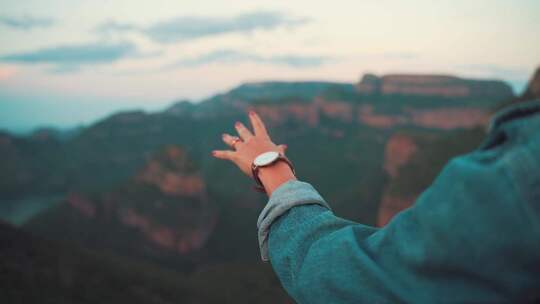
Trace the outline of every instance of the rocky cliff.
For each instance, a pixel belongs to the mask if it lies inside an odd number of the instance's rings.
[[[169,146],[149,159],[146,165],[135,175],[133,179],[111,191],[97,195],[80,193],[69,193],[63,206],[65,210],[63,223],[57,223],[57,229],[65,230],[65,238],[90,243],[99,248],[108,248],[123,254],[151,257],[156,253],[160,255],[171,253],[183,255],[189,254],[202,248],[212,232],[217,222],[217,213],[215,207],[208,201],[205,182],[185,150],[176,146]],[[70,225],[70,221],[81,221],[84,231]],[[114,239],[132,240],[133,244],[122,242],[115,244]],[[41,223],[30,223],[33,228],[39,230]],[[99,235],[105,230],[107,236]]]
[[[358,91],[363,94],[388,95],[436,96],[441,97],[476,97],[509,98],[513,96],[510,86],[501,81],[465,79],[451,76],[435,75],[409,75],[403,74],[387,75],[380,77],[370,74],[364,76],[357,85]]]
[[[385,146],[385,156],[383,166],[384,171],[388,175],[380,202],[377,218],[377,226],[384,226],[399,212],[411,206],[422,192],[432,183],[449,159],[455,156],[466,153],[476,148],[484,136],[483,128],[471,128],[459,130],[450,130],[441,134],[430,130],[414,131],[404,131],[393,133],[389,138]]]
[[[217,95],[201,104],[204,109],[213,107],[213,111],[204,111],[219,116],[233,111],[244,112],[249,109],[256,110],[272,128],[292,120],[310,127],[318,127],[321,120],[330,119],[350,124],[365,125],[376,128],[391,128],[403,126],[413,126],[443,129],[467,128],[484,125],[488,121],[490,109],[498,103],[513,98],[512,89],[503,81],[464,79],[450,76],[428,75],[387,75],[380,77],[367,73],[357,85],[341,83],[311,82],[295,82],[291,83],[273,82],[263,82],[242,85],[224,94]],[[184,101],[178,103],[169,109],[168,114],[188,113],[194,117],[202,117],[208,115],[196,110],[192,104]]]

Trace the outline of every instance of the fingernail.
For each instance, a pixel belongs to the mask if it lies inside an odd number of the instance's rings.
[[[285,149],[289,147],[285,144],[283,145]]]
[[[237,121],[235,124],[236,127],[240,127],[240,122]]]
[[[225,138],[227,136],[224,134],[222,134],[222,138]]]
[[[249,113],[249,115],[253,115],[252,116],[256,113],[252,110],[250,110]]]
[[[212,155],[215,156],[216,155],[216,151],[212,151]]]

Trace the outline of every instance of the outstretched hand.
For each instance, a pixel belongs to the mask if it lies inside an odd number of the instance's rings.
[[[240,168],[240,170],[250,177],[252,177],[251,166],[255,158],[262,153],[270,151],[276,151],[284,154],[286,149],[286,145],[275,145],[269,136],[265,126],[259,115],[253,111],[249,111],[249,117],[254,133],[253,133],[240,122],[235,122],[235,128],[238,133],[239,137],[230,135],[225,133],[221,136],[224,142],[234,150],[216,150],[212,151],[212,155],[217,158],[230,160]]]

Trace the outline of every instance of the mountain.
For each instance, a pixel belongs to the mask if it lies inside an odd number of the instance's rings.
[[[491,98],[512,97],[513,93],[509,85],[501,81],[464,79],[456,77],[443,75],[410,75],[402,74],[386,75],[381,77],[371,74],[365,75],[357,86],[358,90],[362,93],[386,95],[436,96],[443,97],[477,98],[482,99]]]
[[[189,266],[188,261],[201,259],[201,250],[214,230],[217,222],[217,207],[214,202],[209,201],[205,183],[196,166],[183,149],[175,146],[168,146],[157,153],[129,180],[110,191],[94,194],[72,192],[66,196],[65,200],[50,213],[46,213],[26,224],[26,228],[30,228],[36,233],[44,236],[57,235],[56,239],[81,243],[88,247],[113,251],[129,256],[177,264],[177,268],[186,270]]]
[[[15,137],[8,134],[0,134],[0,148],[9,159],[4,159],[1,164],[9,168],[0,172],[0,197],[20,198],[33,194],[64,193],[72,189],[100,190],[131,176],[150,154],[167,144],[178,144],[194,151],[207,151],[217,145],[214,139],[223,130],[230,129],[231,121],[245,119],[244,113],[248,109],[256,110],[279,137],[283,130],[287,130],[286,138],[309,129],[331,133],[336,137],[343,136],[344,128],[369,127],[376,130],[409,127],[440,129],[470,128],[484,125],[489,118],[489,111],[499,103],[512,98],[511,92],[506,84],[494,81],[480,81],[438,76],[391,75],[381,77],[382,88],[397,81],[402,84],[409,82],[429,88],[432,95],[407,90],[389,94],[364,89],[368,79],[378,78],[372,75],[364,77],[359,84],[316,82],[302,82],[292,83],[272,82],[245,84],[226,93],[218,95],[196,104],[185,101],[175,104],[163,112],[150,114],[139,111],[118,113],[110,116],[64,140],[60,140],[48,132],[37,133],[30,137]],[[448,85],[454,83],[469,88],[468,94],[451,95],[436,90],[439,86]],[[344,124],[339,127],[332,124]]]
[[[53,136],[49,136],[45,133],[37,133],[27,137],[22,137],[11,135],[5,132],[0,132],[0,196],[2,200],[26,197],[30,195],[41,195],[58,193],[63,191],[68,183],[64,174],[54,168],[63,161],[63,142]]]
[[[96,254],[83,249],[41,239],[5,224],[0,223],[0,243],[2,244],[0,252],[0,263],[2,270],[0,277],[1,284],[0,297],[3,303],[94,303],[103,301],[123,303],[151,303],[160,300],[166,303],[185,300],[189,291],[184,289],[186,284],[185,279],[170,272],[142,264],[133,263],[125,259],[120,259],[109,256]],[[167,294],[162,290],[168,290]]]
[[[92,251],[65,243],[46,240],[32,235],[4,223],[0,223],[0,269],[0,282],[2,286],[0,290],[0,300],[4,303],[172,303],[215,303],[232,302],[242,298],[251,303],[290,303],[284,292],[280,289],[276,278],[272,276],[265,265],[231,265],[227,267],[206,267],[188,277],[184,275],[147,263],[113,255],[109,253]],[[225,276],[231,280],[222,280]]]
[[[473,128],[469,129],[459,129],[442,136],[428,136],[407,132],[399,132],[388,140],[385,151],[385,170],[390,177],[386,184],[383,196],[381,200],[377,223],[380,227],[384,225],[398,212],[411,206],[422,191],[428,187],[449,159],[453,156],[463,154],[475,148],[485,135],[483,128]],[[519,96],[504,101],[492,110],[493,112],[511,104],[533,99],[540,98],[540,68],[538,68],[531,78],[525,91]],[[484,85],[492,85],[498,82],[483,81]],[[492,86],[491,92],[500,91],[502,87],[497,90]]]
[[[182,100],[159,113],[136,111],[116,113],[68,137],[0,135],[0,213],[15,208],[26,217],[17,222],[24,230],[45,239],[58,241],[161,269],[165,268],[191,281],[189,288],[195,290],[207,288],[218,294],[234,293],[252,297],[250,302],[288,302],[269,267],[260,262],[255,229],[256,218],[268,198],[251,190],[252,182],[230,163],[213,158],[210,154],[211,150],[226,148],[220,139],[223,132],[234,133],[233,122],[242,121],[248,126],[246,111],[252,109],[260,114],[275,142],[288,144],[288,157],[295,163],[298,179],[312,183],[332,206],[337,215],[369,225],[384,225],[396,212],[409,206],[450,157],[473,149],[484,135],[484,128],[494,108],[514,98],[508,85],[499,81],[462,79],[457,77],[433,75],[366,75],[357,83],[307,82],[271,82],[249,83],[197,103]],[[13,212],[4,217],[15,223]]]

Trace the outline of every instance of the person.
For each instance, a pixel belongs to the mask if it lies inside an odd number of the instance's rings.
[[[257,222],[260,249],[263,261],[269,260],[285,290],[299,303],[524,303],[540,301],[540,99],[510,106],[496,113],[490,123],[487,139],[471,153],[451,159],[429,188],[421,194],[413,206],[399,213],[385,227],[377,228],[340,218],[334,215],[329,205],[311,184],[297,179],[287,162],[278,161],[259,169],[258,175],[269,197],[269,201],[262,211]],[[267,151],[285,152],[285,146],[273,144],[260,117],[252,111],[249,115],[254,133],[238,121],[235,126],[240,138],[225,133],[222,140],[234,149],[212,151],[215,157],[232,161],[247,175],[253,177],[251,166],[256,157]]]

